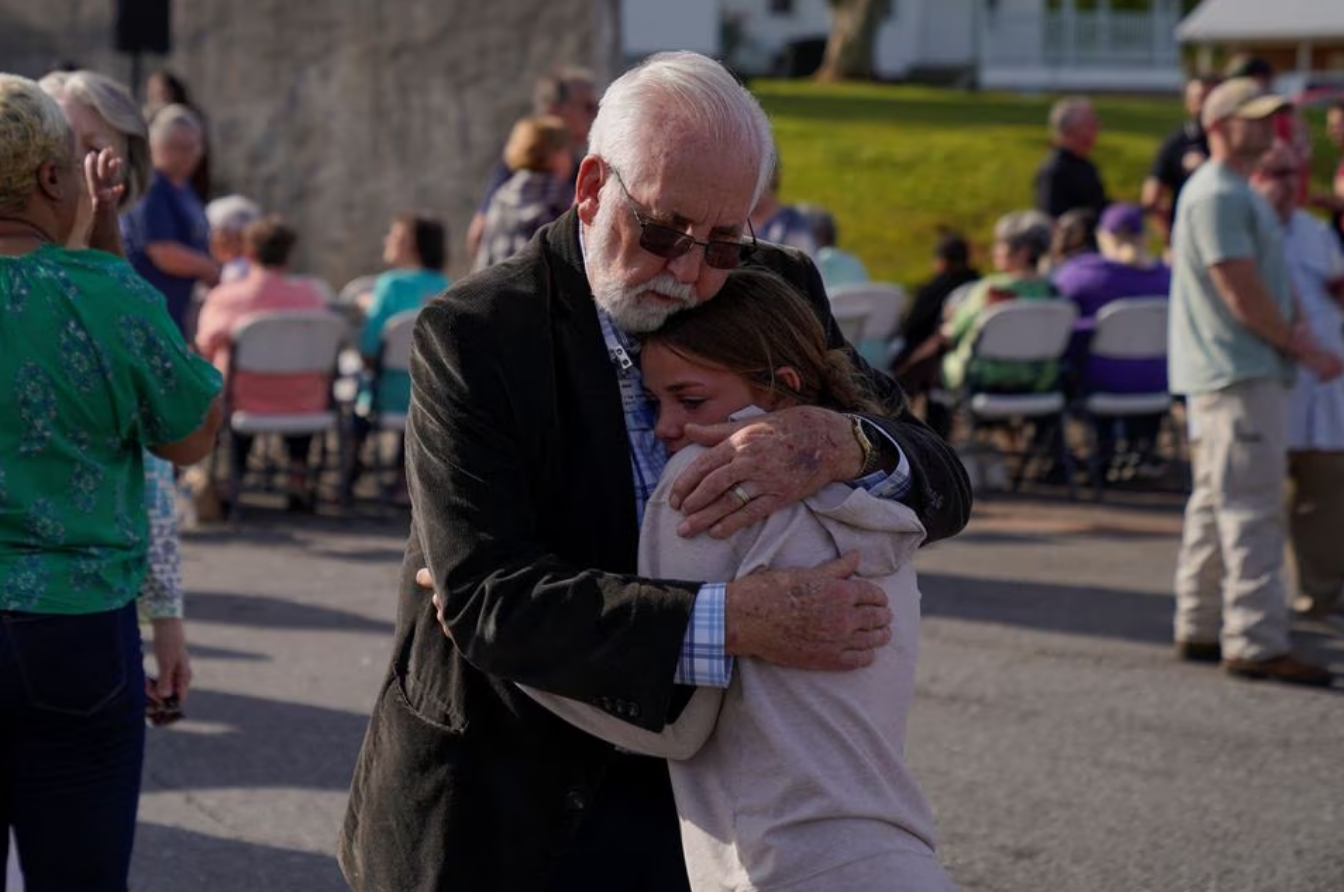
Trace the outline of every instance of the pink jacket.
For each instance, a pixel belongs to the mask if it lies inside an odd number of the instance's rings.
[[[328,308],[323,298],[309,283],[292,281],[283,272],[254,265],[244,278],[215,287],[209,294],[201,310],[197,326],[196,343],[198,350],[227,377],[232,329],[245,317],[255,313],[283,310],[322,310]],[[329,376],[321,374],[268,375],[241,372],[232,384],[230,409],[269,414],[317,411],[326,408],[331,384]]]

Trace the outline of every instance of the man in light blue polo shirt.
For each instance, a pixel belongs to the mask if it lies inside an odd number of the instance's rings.
[[[1208,96],[1201,117],[1209,136],[1211,160],[1193,174],[1179,197],[1173,240],[1169,373],[1172,392],[1187,395],[1195,484],[1187,506],[1176,580],[1175,637],[1178,657],[1201,662],[1219,662],[1233,676],[1314,685],[1331,685],[1331,673],[1295,658],[1290,652],[1287,603],[1281,575],[1285,536],[1282,493],[1286,464],[1288,387],[1298,362],[1327,380],[1344,372],[1340,358],[1319,348],[1299,318],[1277,222],[1269,205],[1248,186],[1248,175],[1273,141],[1273,116],[1287,107],[1285,99],[1268,93],[1254,79],[1227,80]]]

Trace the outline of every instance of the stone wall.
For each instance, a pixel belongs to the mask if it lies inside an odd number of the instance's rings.
[[[443,217],[450,226],[451,268],[459,273],[469,266],[461,239],[488,172],[514,119],[528,110],[533,79],[561,64],[588,65],[606,82],[619,55],[619,0],[175,0],[173,54],[144,60],[146,72],[164,63],[183,76],[209,120],[212,169],[217,188],[246,194],[295,221],[301,236],[295,267],[321,274],[337,288],[352,277],[379,269],[382,237],[391,215],[403,209],[423,209]],[[112,50],[113,3],[108,0],[4,0],[0,7],[0,69],[36,77],[64,58],[130,81],[131,61]]]

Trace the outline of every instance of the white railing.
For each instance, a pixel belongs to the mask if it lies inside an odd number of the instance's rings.
[[[1174,35],[1176,16],[1160,12],[1046,11],[1039,13],[998,12],[987,18],[984,43],[986,62],[997,65],[1100,66],[1169,66],[1179,64],[1180,54]]]

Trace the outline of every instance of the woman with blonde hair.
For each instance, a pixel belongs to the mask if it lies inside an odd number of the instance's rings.
[[[150,526],[150,562],[140,593],[141,613],[151,624],[153,652],[157,674],[149,694],[161,702],[183,702],[187,696],[192,675],[185,633],[179,526],[176,511],[176,485],[172,464],[147,451],[144,455],[146,507]],[[109,150],[121,160],[119,190],[115,211],[123,214],[144,196],[152,175],[148,129],[129,90],[111,78],[93,71],[52,72],[38,84],[57,101],[73,129],[79,154]],[[83,207],[67,246],[74,248],[97,246],[121,255],[118,230],[110,225],[102,244],[89,244],[94,222],[91,203]]]
[[[485,215],[485,225],[473,268],[479,270],[510,257],[524,246],[540,228],[566,211],[574,199],[570,178],[574,162],[569,133],[562,119],[553,115],[537,115],[524,118],[515,124],[504,151],[504,160],[513,174],[491,197]]]
[[[89,155],[80,150],[61,108],[33,80],[0,74],[0,392],[7,424],[0,427],[0,780],[0,846],[5,847],[12,827],[26,883],[36,889],[125,890],[138,806],[147,701],[135,602],[145,576],[149,537],[144,506],[144,449],[179,464],[195,462],[209,453],[220,419],[218,373],[188,349],[157,293],[121,258],[99,247],[115,248],[120,163],[110,146]],[[85,204],[91,205],[90,251],[67,248]]]

